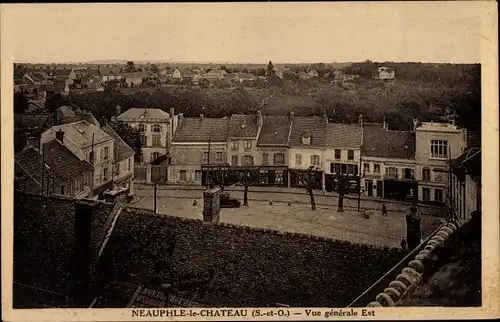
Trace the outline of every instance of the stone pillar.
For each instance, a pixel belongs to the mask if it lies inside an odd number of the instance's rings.
[[[287,173],[287,187],[290,188],[291,186],[291,182],[290,178],[291,179],[290,171],[288,168]]]
[[[415,204],[410,207],[409,213],[406,215],[407,229],[407,242],[408,250],[410,251],[416,248],[420,244],[421,240],[421,229],[420,225],[421,217],[416,204]]]
[[[322,190],[324,194],[326,191],[325,175],[325,173],[323,170],[322,175]]]
[[[152,171],[151,164],[147,164],[146,167],[146,183],[152,183]]]
[[[218,223],[220,218],[220,198],[221,188],[212,186],[206,189],[203,194],[204,203],[203,212],[203,220],[206,222]]]

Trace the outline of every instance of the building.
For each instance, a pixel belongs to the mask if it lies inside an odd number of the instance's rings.
[[[15,155],[15,189],[26,192],[38,194],[70,196],[79,199],[92,196],[91,181],[93,168],[91,164],[84,160],[78,158],[58,140],[52,140],[47,142],[40,147],[36,139],[22,151]]]
[[[120,114],[120,107],[117,107],[116,115],[116,120],[123,122],[134,128],[138,129],[141,135],[142,150],[142,154],[138,161],[139,164],[150,164],[161,156],[168,155],[169,150],[173,134],[176,128],[178,120],[178,116],[174,114],[174,109],[170,108],[170,114],[162,110],[158,109],[144,108],[132,108]]]
[[[77,77],[75,72],[73,69],[61,68],[55,68],[53,72],[54,77],[53,81],[55,82],[53,83],[63,83],[66,85],[72,85]]]
[[[122,79],[123,77],[120,67],[112,67],[102,66],[104,67],[99,67],[100,77],[101,75],[101,80],[104,82],[108,82],[114,80],[118,81]]]
[[[290,174],[288,170],[290,154],[289,153],[289,142],[292,122],[290,117],[286,116],[263,116],[263,123],[257,143],[257,151],[258,155],[257,159],[260,160],[259,169],[261,182],[257,183],[261,185],[278,186],[288,187],[290,183]]]
[[[457,158],[464,153],[467,142],[467,131],[449,123],[420,122],[414,120],[415,133],[416,137],[415,158],[416,163],[415,172],[415,177],[418,182],[418,199],[425,202],[443,203],[445,194],[446,184],[446,169],[450,160]]]
[[[292,123],[289,144],[290,145],[289,154],[290,186],[294,187],[303,186],[305,184],[303,179],[306,174],[307,169],[311,166],[317,168],[315,181],[314,185],[316,189],[324,189],[323,171],[324,163],[325,143],[328,120],[327,116],[319,117],[315,116],[309,117],[297,117],[291,112],[291,116]]]
[[[92,183],[92,198],[102,197],[103,193],[113,187],[112,171],[114,163],[114,139],[107,134],[98,127],[85,121],[79,121],[66,124],[53,126],[48,130],[42,133],[41,138],[41,144],[49,142],[53,140],[57,140],[76,156],[80,160],[85,160],[94,166],[94,170]]]
[[[123,73],[123,79],[125,79],[125,83],[126,83],[128,87],[135,87],[139,86],[143,83],[143,79],[148,77],[147,76],[145,73],[139,72],[131,73]]]
[[[446,202],[452,212],[459,221],[466,221],[470,219],[473,212],[482,212],[481,199],[482,194],[481,175],[482,164],[481,157],[481,149],[472,147],[467,149],[462,155],[450,162],[450,168],[451,172],[449,177],[451,180],[451,184],[447,180]]]
[[[383,80],[391,80],[395,79],[395,69],[386,67],[380,67],[373,73],[373,77],[376,79]]]
[[[228,157],[227,145],[228,141],[229,118],[209,118],[201,114],[199,118],[181,118],[172,140],[172,159],[168,179],[169,183],[178,184],[189,184],[204,185],[208,183],[207,177],[215,181],[216,174],[219,174],[221,169],[228,169],[229,165],[227,161]]]
[[[134,161],[135,151],[115,132],[111,126],[106,124],[100,128],[107,134],[114,139],[114,163],[112,177],[114,186],[113,193],[119,192],[119,193],[123,192],[129,195],[133,195],[134,193],[133,187],[134,171]]]
[[[409,198],[418,199],[418,182],[415,177],[416,166],[415,153],[415,132],[411,131],[395,131],[389,130],[385,122],[382,124],[363,124],[362,171],[361,187],[364,187],[364,195],[381,198],[407,200]]]
[[[227,73],[225,70],[219,69],[214,69],[204,74],[203,77],[204,78],[210,81],[211,80],[222,80],[226,77]]]
[[[91,75],[84,75],[80,80],[80,82],[82,86],[82,88],[85,88],[97,90],[101,90],[102,92],[103,88],[104,90],[102,82],[99,76]]]
[[[362,139],[362,128],[360,124],[351,124],[327,123],[326,130],[325,147],[323,165],[323,173],[324,189],[329,192],[334,191],[338,191],[338,176],[348,176],[351,178],[349,187],[354,191],[357,191],[358,182],[360,174],[360,162]],[[362,124],[362,119],[359,120]]]
[[[260,112],[256,115],[248,115],[234,114],[230,117],[228,133],[228,161],[233,168],[251,166],[259,165],[261,161],[259,158],[256,147],[259,134],[262,127],[262,116]]]
[[[318,77],[319,75],[318,71],[314,69],[310,69],[312,70],[309,70],[307,74],[311,77]]]

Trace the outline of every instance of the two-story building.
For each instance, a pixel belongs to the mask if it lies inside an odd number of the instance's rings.
[[[114,163],[112,176],[114,187],[113,191],[120,192],[124,192],[129,195],[133,195],[134,163],[135,151],[114,131],[112,127],[108,125],[105,125],[100,128],[111,137],[114,139]]]
[[[228,132],[228,161],[233,169],[244,166],[253,166],[260,163],[259,156],[256,148],[258,136],[262,127],[262,116],[260,112],[256,115],[249,115],[233,114],[230,118]]]
[[[258,166],[260,173],[259,177],[261,182],[257,183],[261,185],[278,186],[288,187],[290,183],[290,174],[288,170],[289,160],[289,141],[291,130],[291,126],[292,122],[290,117],[286,116],[263,116],[263,124],[257,142],[257,160],[261,160]]]
[[[362,171],[361,187],[364,187],[364,195],[381,198],[396,199],[418,198],[418,183],[415,179],[415,171],[416,167],[415,154],[415,133],[412,131],[395,131],[389,130],[385,122],[382,124],[363,124]]]
[[[57,140],[75,155],[79,160],[85,160],[94,166],[92,185],[92,196],[95,198],[102,196],[105,191],[110,190],[113,186],[112,170],[114,163],[114,139],[98,127],[83,120],[76,122],[54,126],[42,133],[40,143],[43,144],[53,140]]]
[[[189,184],[204,185],[208,183],[207,178],[211,178],[215,183],[220,168],[229,169],[227,150],[227,146],[229,123],[229,118],[210,118],[206,117],[202,114],[199,118],[181,118],[172,140],[171,155],[172,156],[168,174],[168,182],[174,184]]]
[[[295,187],[304,186],[304,181],[301,179],[307,175],[307,169],[311,166],[317,167],[314,187],[317,189],[324,189],[323,170],[323,165],[325,146],[326,132],[328,121],[327,115],[320,117],[315,116],[307,117],[295,117],[292,111],[291,116],[292,123],[289,144],[290,145],[289,154],[290,186]]]
[[[448,175],[446,171],[450,160],[457,158],[464,153],[467,142],[467,131],[456,126],[450,123],[419,122],[415,119],[414,123],[416,139],[415,159],[416,163],[415,172],[415,176],[418,181],[418,199],[422,201],[429,202],[444,203],[444,194]]]
[[[326,191],[338,191],[338,175],[346,175],[352,177],[349,187],[356,191],[360,173],[360,159],[362,140],[362,127],[358,124],[350,124],[328,123],[326,129],[325,149],[323,165],[323,175],[325,183],[324,187]]]
[[[117,106],[117,115],[116,120],[123,122],[134,128],[138,129],[141,135],[142,151],[141,157],[138,161],[139,164],[150,164],[161,156],[168,155],[172,137],[178,122],[178,115],[174,114],[174,109],[170,108],[170,114],[160,109],[142,108],[132,108],[120,114],[120,108]]]
[[[73,197],[78,199],[92,197],[91,185],[93,168],[91,164],[84,160],[78,158],[58,140],[50,140],[42,145],[39,151],[39,145],[29,145],[22,151],[15,155],[15,189],[31,193],[51,195],[53,194]]]

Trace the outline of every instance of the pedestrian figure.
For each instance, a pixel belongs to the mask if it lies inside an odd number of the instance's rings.
[[[382,215],[387,216],[387,208],[385,204],[383,204],[382,207],[381,211],[382,209]]]
[[[407,250],[407,243],[405,239],[403,238],[401,241],[401,246],[404,252],[405,251]]]

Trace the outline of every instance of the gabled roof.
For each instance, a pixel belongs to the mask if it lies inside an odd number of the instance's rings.
[[[54,76],[61,76],[66,77],[70,75],[72,71],[72,69],[55,69],[54,72]]]
[[[124,73],[122,74],[124,78],[143,78],[147,77],[147,74],[142,72],[131,72],[127,73]]]
[[[57,188],[66,181],[58,175],[50,166],[45,166],[45,169],[42,168],[42,156],[33,148],[29,148],[20,152],[15,155],[15,164],[16,176],[18,179],[16,182],[17,189],[27,192],[36,193],[41,193],[43,184],[45,189],[45,184],[49,180],[53,181],[53,186]],[[19,173],[23,173],[21,177],[19,177]]]
[[[323,117],[312,116],[310,117],[294,117],[292,125],[291,133],[290,138],[290,143],[289,143],[291,147],[317,147],[321,148],[325,147],[326,133],[326,128],[327,128],[325,120]],[[302,144],[302,137],[305,135],[311,135],[311,140],[310,145],[306,145]]]
[[[175,131],[172,142],[180,143],[195,142],[208,142],[210,137],[211,142],[224,142],[228,139],[229,119],[227,118],[210,118],[204,117],[203,119],[199,118],[184,118]]]
[[[160,109],[150,108],[131,108],[126,111],[118,116],[117,115],[117,120],[122,121],[128,121],[132,120],[137,121],[154,121],[161,120],[168,121],[170,118],[170,114]]]
[[[257,115],[249,115],[233,114],[230,119],[229,124],[229,128],[228,137],[239,138],[256,138],[258,132]]]
[[[375,126],[367,126],[363,128],[363,143],[362,152],[363,156],[367,156],[387,158],[406,159],[414,159],[415,155],[415,133],[413,132],[397,131],[387,130],[381,127]]]
[[[87,75],[89,76],[93,76],[100,77],[101,75],[100,70],[96,68],[91,68],[93,69],[88,69],[87,71]]]
[[[260,146],[271,145],[284,146],[288,146],[291,127],[292,123],[289,117],[285,116],[263,116],[263,124],[258,140],[257,145]]]
[[[110,136],[96,126],[84,120],[80,121],[61,125],[54,126],[50,129],[55,133],[60,130],[64,130],[64,139],[68,139],[76,145],[81,148],[87,147],[92,145],[92,140],[94,144],[96,144],[107,141],[112,139]]]
[[[70,107],[66,106],[60,106],[57,110],[61,115],[63,117],[70,117],[75,116],[75,113]]]
[[[133,149],[114,131],[110,125],[106,125],[102,127],[101,128],[101,129],[114,139],[114,160],[116,161],[120,161],[125,160],[132,156],[134,156],[135,153]]]
[[[100,67],[99,70],[101,75],[104,76],[118,76],[122,75],[121,68],[119,67]]]
[[[361,146],[362,134],[362,130],[360,126],[356,124],[327,123],[327,128],[326,140],[325,144],[327,148],[344,148],[359,149]]]

